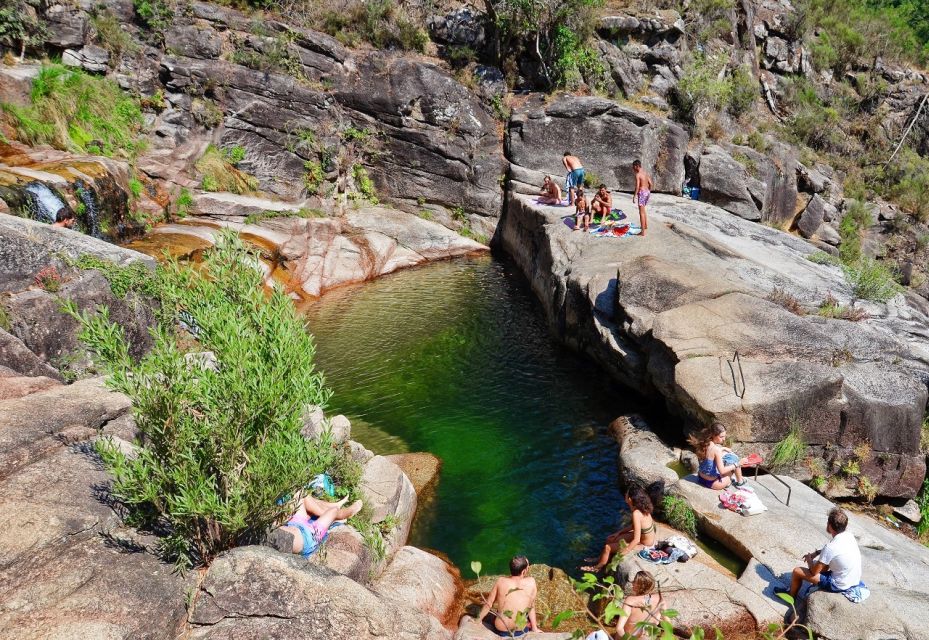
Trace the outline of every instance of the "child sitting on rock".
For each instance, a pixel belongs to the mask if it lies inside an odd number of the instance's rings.
[[[632,485],[624,498],[632,512],[632,522],[629,526],[607,537],[604,548],[595,565],[585,566],[582,570],[597,573],[608,563],[610,556],[619,549],[621,544],[625,543],[630,551],[635,551],[655,544],[657,535],[657,526],[652,515],[653,505],[646,491],[638,485]]]
[[[579,230],[583,223],[583,231],[589,231],[591,217],[589,207],[583,188],[578,188],[576,197],[574,203],[576,207],[576,217],[574,231]]]
[[[714,423],[710,426],[689,439],[700,460],[698,471],[698,481],[702,486],[716,490],[721,490],[731,485],[738,487],[744,486],[746,482],[743,478],[741,468],[745,461],[732,452],[730,448],[723,446],[727,436],[726,428],[718,423]]]

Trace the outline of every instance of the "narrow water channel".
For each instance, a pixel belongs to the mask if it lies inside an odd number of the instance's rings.
[[[511,555],[524,552],[530,560],[571,569],[618,525],[623,505],[617,478],[617,447],[606,431],[608,423],[617,416],[639,408],[633,396],[607,379],[602,371],[558,345],[550,335],[527,283],[512,265],[487,256],[442,262],[400,272],[362,285],[336,290],[304,309],[317,344],[317,362],[334,394],[329,413],[345,413],[353,422],[353,437],[377,452],[430,451],[444,462],[434,500],[421,504],[410,543],[443,552],[468,576],[470,560],[481,560],[486,571],[503,572]]]

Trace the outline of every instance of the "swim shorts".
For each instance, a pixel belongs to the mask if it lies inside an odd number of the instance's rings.
[[[582,167],[573,170],[567,174],[566,181],[566,190],[573,188],[582,187],[584,183],[585,173],[585,169]]]
[[[650,190],[642,190],[638,192],[638,205],[643,207],[647,205],[649,201],[650,197]]]

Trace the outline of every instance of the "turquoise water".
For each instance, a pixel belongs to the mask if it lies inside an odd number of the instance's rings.
[[[510,557],[521,552],[531,560],[570,569],[595,550],[621,520],[622,498],[618,484],[616,445],[606,431],[610,420],[638,407],[634,399],[595,366],[562,348],[551,338],[527,283],[510,263],[483,257],[449,261],[403,271],[363,285],[333,291],[304,310],[317,341],[317,361],[334,393],[328,412],[346,414],[353,422],[353,437],[378,453],[427,450],[442,459],[443,466],[434,499],[420,506],[409,543],[443,552],[470,577],[470,561],[480,559],[486,572],[504,572]]]

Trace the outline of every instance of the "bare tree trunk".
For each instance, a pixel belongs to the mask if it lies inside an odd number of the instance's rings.
[[[926,103],[929,98],[929,92],[923,98],[917,111],[914,117],[904,132],[899,143],[885,164],[885,167],[891,163],[903,145],[910,132],[919,118]]]

